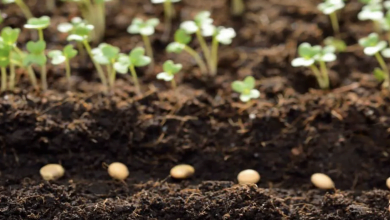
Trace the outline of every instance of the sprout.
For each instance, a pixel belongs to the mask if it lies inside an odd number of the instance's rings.
[[[243,0],[231,0],[231,13],[235,16],[241,16],[243,13],[245,9],[245,6]]]
[[[47,78],[46,73],[47,75],[46,68],[46,64],[47,60],[46,56],[44,52],[46,47],[46,43],[43,41],[36,41],[38,42],[29,41],[26,46],[27,49],[29,53],[27,55],[24,59],[23,61],[23,65],[25,66],[29,66],[33,64],[39,65],[41,68],[41,78],[42,88],[43,90],[47,90]]]
[[[13,55],[13,50],[16,46],[16,43],[20,33],[20,29],[17,28],[13,29],[9,27],[6,27],[2,29],[1,36],[2,42],[9,47],[9,58],[10,60]],[[15,76],[16,78],[15,70],[15,66],[13,62],[10,62],[9,67],[10,65],[10,73],[9,88],[12,92],[14,90],[15,84]]]
[[[120,54],[118,60],[117,58],[117,62],[114,63],[114,67],[116,71],[122,74],[126,74],[130,69],[136,89],[137,92],[140,93],[140,87],[138,82],[138,78],[135,69],[135,67],[142,67],[147,65],[151,63],[151,58],[144,56],[145,52],[144,48],[140,47],[136,47],[128,54],[130,55]]]
[[[318,5],[318,9],[322,11],[325,14],[330,16],[331,24],[336,36],[339,36],[340,32],[339,29],[339,25],[336,12],[337,11],[343,8],[344,8],[345,4],[343,0],[325,0],[325,2],[321,3]]]
[[[375,31],[378,32],[380,31],[380,26],[379,22],[383,19],[384,15],[383,11],[383,7],[381,3],[374,1],[373,1],[363,7],[361,12],[359,12],[358,17],[358,19],[363,21],[366,20],[372,20],[374,24]]]
[[[157,75],[157,79],[163,80],[166,81],[171,81],[172,85],[172,88],[175,89],[176,87],[176,82],[174,78],[175,74],[176,74],[182,69],[182,65],[180,64],[173,64],[175,63],[171,60],[167,60],[169,61],[165,61],[163,65],[163,71],[165,71],[158,74]]]
[[[336,51],[340,52],[344,52],[347,48],[347,46],[345,42],[343,40],[337,39],[333,37],[328,37],[324,40],[324,44],[328,46],[332,46],[336,48]]]
[[[389,77],[389,71],[385,62],[382,56],[383,55],[386,57],[390,57],[390,53],[389,49],[384,49],[388,46],[386,41],[381,41],[377,33],[372,33],[367,37],[363,38],[359,40],[359,44],[364,47],[364,53],[369,56],[375,56],[382,69],[383,70],[381,70],[377,68],[374,72],[376,76],[380,75],[381,72],[385,81],[382,85],[383,87],[387,88],[390,86]],[[381,56],[381,52],[382,50],[382,54]]]
[[[329,78],[328,73],[325,62],[331,62],[337,59],[335,53],[336,48],[332,46],[327,46],[323,48],[320,46],[312,46],[308,43],[302,43],[298,48],[298,53],[300,57],[294,59],[291,63],[293,67],[297,67],[302,66],[311,68],[315,77],[316,77],[318,83],[321,89],[329,89]],[[318,62],[320,66],[321,71],[316,67],[316,62]]]
[[[50,17],[46,16],[43,16],[39,18],[32,18],[28,19],[27,25],[26,23],[24,26],[24,28],[31,29],[35,29],[38,31],[39,37],[39,41],[44,41],[43,33],[43,29],[46,29],[50,24]]]
[[[108,79],[109,86],[113,87],[114,85],[115,80],[116,76],[116,72],[114,68],[114,64],[117,60],[119,56],[120,49],[111,45],[104,43],[103,43],[99,45],[99,47],[92,50],[92,53],[96,62],[107,67],[108,75],[109,81]]]
[[[50,51],[48,54],[48,56],[52,59],[51,62],[53,65],[57,65],[61,64],[65,62],[66,76],[68,81],[68,85],[70,85],[71,70],[70,67],[70,59],[74,58],[78,53],[77,50],[74,49],[72,45],[68,45],[64,47],[63,51],[57,50]]]
[[[171,23],[173,18],[175,17],[175,11],[173,6],[172,3],[179,2],[182,0],[151,0],[152,3],[157,4],[163,3],[164,5],[164,16],[165,30],[163,38],[165,42],[167,40],[169,36],[171,31],[172,25]]]
[[[248,76],[242,81],[234,81],[231,85],[232,89],[236,92],[240,93],[240,100],[243,102],[247,102],[252,99],[256,99],[260,97],[260,92],[256,89],[255,88],[255,80],[252,76]]]
[[[14,3],[18,5],[18,6],[22,11],[22,12],[27,19],[29,19],[33,17],[33,16],[27,5],[25,4],[23,0],[2,0],[2,3],[5,4],[9,4]]]
[[[7,74],[6,69],[7,67],[10,63],[10,47],[1,41],[0,42],[0,59],[1,77],[1,84],[0,91],[2,92],[6,90],[7,84]]]
[[[154,35],[155,31],[155,27],[159,24],[159,20],[156,18],[148,19],[145,23],[142,19],[136,18],[132,20],[132,24],[128,27],[127,32],[131,34],[140,34],[142,37],[146,49],[146,53],[151,59],[151,66],[153,66],[154,60],[153,50],[148,36]]]
[[[177,53],[181,53],[184,50],[192,56],[198,64],[203,74],[206,74],[207,70],[205,63],[203,61],[197,52],[188,46],[187,45],[191,40],[191,36],[186,33],[183,29],[178,29],[175,33],[174,40],[175,38],[175,42],[170,43],[166,48],[167,52]]]
[[[218,59],[218,49],[219,43],[226,45],[228,45],[232,43],[232,39],[236,36],[236,33],[233,28],[226,28],[221,26],[217,28],[214,34],[212,43],[211,54],[211,64],[212,62],[211,71],[211,75],[215,75],[217,71]]]

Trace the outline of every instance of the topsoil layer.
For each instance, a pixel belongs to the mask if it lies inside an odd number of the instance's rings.
[[[291,67],[290,62],[296,55],[296,47],[303,41],[321,45],[324,38],[332,34],[328,18],[315,9],[319,1],[303,0],[246,0],[247,12],[241,17],[231,17],[227,0],[184,0],[176,5],[178,16],[174,23],[174,28],[201,10],[211,10],[216,24],[234,27],[238,35],[231,46],[221,46],[219,72],[215,77],[203,77],[188,55],[165,54],[164,49],[168,42],[160,40],[165,26],[160,24],[156,35],[152,38],[157,64],[153,70],[138,69],[144,95],[135,96],[130,76],[119,76],[114,89],[105,95],[90,62],[77,58],[72,65],[72,88],[67,91],[63,67],[49,67],[49,92],[34,92],[21,71],[18,90],[13,93],[3,93],[0,100],[0,219],[170,219],[312,219],[390,219],[389,207],[389,195],[385,182],[390,173],[389,158],[390,92],[381,90],[371,71],[378,65],[373,58],[364,56],[360,47],[356,45],[357,40],[373,31],[370,22],[358,22],[356,16],[362,5],[356,1],[350,1],[340,17],[343,36],[349,46],[347,52],[338,55],[338,61],[330,63],[332,87],[329,91],[318,90],[315,80],[307,69]],[[108,26],[105,41],[121,48],[125,53],[136,45],[142,45],[141,37],[127,34],[126,29],[134,16],[163,17],[161,5],[154,5],[144,0],[124,0],[107,4]],[[56,25],[78,14],[75,5],[59,3],[55,11],[49,12],[37,1],[27,1],[36,16],[52,14],[52,25],[45,33],[50,50],[66,44],[66,37],[56,32]],[[252,74],[258,81],[261,98],[249,104],[240,103],[230,88],[230,82]],[[168,59],[183,63],[184,69],[178,77],[178,90],[172,91],[169,85],[155,79],[155,75],[161,71],[161,64]],[[38,170],[47,163],[61,163],[67,171],[61,180],[50,182],[42,181]],[[333,180],[338,190],[328,192],[316,190],[310,182],[310,176],[317,172],[327,173]],[[197,171],[190,180],[176,181],[169,177],[169,169],[179,163],[192,164]],[[107,175],[106,165],[116,161],[124,162],[128,167],[131,175],[123,182],[114,181]],[[242,169],[256,169],[262,175],[259,185],[237,185],[236,176]],[[16,6],[1,6],[0,10],[9,15],[4,24],[20,28],[25,21]],[[36,36],[27,30],[22,30],[19,45]],[[196,40],[190,46],[199,49]]]

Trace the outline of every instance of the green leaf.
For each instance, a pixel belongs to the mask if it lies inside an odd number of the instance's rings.
[[[118,72],[122,74],[126,74],[128,71],[128,69],[131,64],[129,57],[130,56],[128,56],[124,54],[119,54],[119,56],[117,62],[114,63],[114,69]]]
[[[37,54],[42,53],[43,53],[46,47],[46,43],[43,41],[36,41],[38,42],[29,41],[26,46],[27,50],[31,53]]]
[[[169,60],[164,62],[163,67],[164,72],[166,72],[173,75],[174,74],[178,73],[182,68],[182,64],[173,64],[175,63],[171,60]]]
[[[49,57],[53,60],[50,62],[54,65],[58,65],[66,61],[66,57],[64,56],[62,51],[58,50],[53,50],[48,53],[48,57]]]
[[[187,44],[192,40],[191,36],[186,33],[183,29],[178,29],[175,33],[174,37],[175,41],[179,43],[187,45],[185,44]]]
[[[15,44],[19,36],[20,31],[21,30],[17,28],[13,29],[9,27],[6,27],[2,29],[1,34],[1,38],[2,38],[4,43],[9,45],[12,46]]]
[[[13,3],[16,1],[14,0],[2,0],[2,3],[7,4]]]
[[[311,53],[311,45],[308,43],[302,43],[298,48],[298,53],[301,57],[305,57],[310,55]]]
[[[64,47],[63,52],[64,56],[65,56],[69,59],[71,59],[75,57],[78,53],[78,51],[73,48],[73,45],[68,45]]]
[[[129,55],[131,63],[135,66],[138,67],[142,67],[148,65],[151,61],[150,57],[144,56],[145,52],[144,48],[140,47],[136,47],[131,51]]]
[[[46,65],[47,59],[45,55],[43,54],[28,54],[25,58],[23,62],[24,66],[27,66],[32,64],[36,64],[42,66],[42,65]]]
[[[9,65],[10,61],[10,47],[4,44],[0,44],[0,67],[7,67]]]
[[[242,81],[234,81],[231,85],[232,89],[237,92],[240,93],[242,93],[245,89],[245,83]]]
[[[332,46],[336,48],[336,51],[340,52],[344,52],[346,50],[347,46],[345,42],[339,39],[333,38],[334,37],[329,37],[324,40],[324,44],[328,46]]]
[[[250,90],[254,88],[255,86],[255,81],[254,77],[250,76],[247,76],[244,80],[245,88]]]
[[[118,55],[120,51],[121,50],[117,47],[112,46],[108,44],[105,45],[101,48],[103,55],[109,59],[109,60],[116,59],[116,58]]]
[[[168,51],[166,52],[173,53],[181,53],[185,47],[185,45],[177,42],[173,42],[169,44],[166,49]]]
[[[28,19],[27,24],[24,25],[25,28],[30,29],[43,29],[47,28],[50,24],[50,17],[46,16],[43,16],[39,18],[32,18]]]
[[[385,78],[385,74],[383,70],[379,68],[375,68],[374,71],[374,76],[379,82],[383,82]]]

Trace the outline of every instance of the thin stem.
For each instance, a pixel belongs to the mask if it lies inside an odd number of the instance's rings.
[[[39,88],[35,74],[31,66],[28,66],[27,69],[28,74],[31,82],[33,86],[37,91]]]
[[[15,67],[14,63],[10,62],[10,72],[9,87],[10,90],[13,91],[15,86],[15,78],[16,76],[15,71]],[[12,50],[10,53],[10,60],[11,58]]]
[[[217,71],[218,63],[218,49],[219,43],[214,35],[212,43],[211,60],[212,66],[211,73],[212,75],[216,75]]]
[[[55,7],[55,0],[46,0],[46,6],[48,11],[53,11]]]
[[[151,65],[154,65],[154,56],[152,46],[148,36],[145,35],[141,35],[144,42],[147,56],[149,56],[151,59]]]
[[[379,52],[378,51],[375,55],[376,58],[382,69],[385,73],[385,77],[383,85],[384,87],[388,87],[390,86],[389,81],[389,71],[385,62],[383,58]]]
[[[335,35],[338,39],[340,37],[340,33],[338,20],[336,12],[331,13],[329,16],[330,16],[331,24]]]
[[[38,29],[39,39],[40,41],[44,41],[43,29],[42,31],[42,29]]]
[[[0,88],[1,92],[2,92],[6,90],[7,84],[7,76],[6,69],[5,67],[1,67],[1,90]]]
[[[165,30],[163,36],[163,41],[167,41],[171,32],[172,25],[173,11],[172,4],[170,0],[166,0],[164,3],[164,14]]]
[[[131,76],[132,74],[134,84],[136,88],[137,93],[140,94],[141,92],[139,84],[138,79],[134,65],[130,65],[129,70],[130,68]]]
[[[33,15],[26,4],[22,1],[24,0],[16,0],[15,2],[20,8],[27,19],[29,19],[34,17]]]
[[[172,89],[176,90],[177,87],[175,79],[173,78],[171,81]]]
[[[212,66],[212,62],[211,58],[210,51],[205,40],[202,35],[200,29],[198,29],[198,31],[196,33],[197,38],[204,54],[205,58],[211,72]]]
[[[199,66],[202,73],[205,74],[207,73],[207,69],[206,65],[197,52],[191,48],[186,45],[185,44],[184,50],[192,56],[193,56],[193,57]]]
[[[104,87],[107,87],[107,80],[103,71],[102,67],[94,60],[90,45],[89,44],[87,40],[84,40],[83,42],[84,46],[92,61],[98,73],[100,79]]]
[[[116,77],[116,71],[112,64],[110,67],[109,65],[110,69],[110,75],[109,73],[110,81],[109,79],[111,87],[113,87],[115,83]]]
[[[68,82],[68,86],[70,89],[70,84],[71,80],[70,82],[71,74],[71,69],[69,59],[66,59],[65,61],[66,77]]]
[[[323,82],[323,84],[324,88],[328,89],[329,87],[329,78],[328,71],[326,65],[324,61],[321,61],[319,62],[322,76]]]
[[[47,81],[47,75],[46,64],[45,64],[41,66],[41,80],[42,88],[44,91],[47,90],[48,86]]]
[[[244,6],[243,0],[231,0],[231,12],[234,16],[238,16],[242,15],[245,9],[245,4]]]
[[[381,29],[379,21],[375,20],[373,20],[374,31],[379,34],[381,33]]]
[[[317,67],[314,64],[309,67],[312,69],[312,70],[314,74],[321,89],[327,89],[321,76],[321,73]]]

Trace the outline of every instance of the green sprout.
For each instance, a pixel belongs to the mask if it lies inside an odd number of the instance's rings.
[[[138,78],[136,72],[135,67],[142,67],[147,65],[151,63],[151,58],[146,56],[145,55],[145,49],[141,47],[136,47],[128,54],[130,55],[120,54],[118,60],[114,63],[114,67],[116,71],[122,74],[125,74],[130,70],[136,89],[137,93],[141,93],[140,87],[138,82]]]
[[[34,29],[38,31],[39,37],[39,41],[44,41],[43,30],[44,29],[46,29],[50,24],[50,17],[46,16],[43,16],[39,18],[32,18],[28,19],[27,24],[24,25],[24,28],[29,29]]]
[[[241,16],[243,13],[245,9],[245,6],[243,0],[231,0],[231,13],[235,16]]]
[[[192,39],[190,35],[188,35],[183,29],[179,29],[175,32],[174,39],[175,41],[169,44],[166,48],[167,52],[176,53],[181,53],[183,50],[190,54],[195,60],[199,66],[202,73],[206,75],[207,71],[206,65],[201,58],[198,53],[187,45]]]
[[[379,33],[380,29],[380,22],[383,18],[384,17],[382,1],[372,0],[368,2],[367,5],[363,6],[362,10],[360,11],[358,15],[358,19],[362,21],[367,20],[372,20],[374,24],[375,31]]]
[[[3,16],[0,9],[0,25],[4,20]]]
[[[175,74],[177,74],[182,68],[182,64],[173,64],[175,63],[171,60],[167,60],[169,61],[165,61],[163,65],[163,71],[165,72],[158,73],[156,77],[161,80],[167,81],[171,81],[173,90],[174,89],[176,89],[176,82],[174,78]]]
[[[146,51],[146,55],[150,57],[151,59],[151,66],[155,65],[154,64],[154,57],[152,48],[151,43],[149,37],[155,33],[155,27],[159,24],[159,20],[156,18],[149,19],[145,21],[139,18],[135,18],[134,20],[133,18],[132,24],[128,27],[127,32],[131,34],[140,34],[142,37],[145,47]]]
[[[314,74],[321,89],[329,89],[329,78],[328,73],[325,62],[331,62],[336,60],[336,56],[334,53],[336,48],[332,46],[327,46],[323,48],[320,46],[312,46],[308,43],[302,43],[298,48],[298,53],[300,57],[294,59],[291,63],[293,67],[300,67],[298,66],[310,67]],[[316,65],[316,63],[319,63],[321,72]]]
[[[24,57],[23,64],[25,66],[29,66],[33,64],[35,64],[41,67],[41,79],[42,89],[46,91],[48,87],[47,82],[47,73],[46,66],[47,58],[44,52],[45,52],[46,44],[44,41],[36,41],[38,42],[29,41],[26,46],[27,50],[29,53]]]
[[[77,17],[73,17],[75,18],[72,18],[70,23],[61,23],[57,26],[57,30],[62,33],[66,33],[70,35],[74,34],[74,32],[79,24],[84,23],[84,26],[88,26],[87,22],[82,19],[83,18]],[[79,52],[81,57],[84,58],[86,57],[86,53],[82,43],[80,41],[76,41],[77,48]],[[92,28],[93,30],[93,27],[89,27]]]
[[[65,63],[66,75],[66,77],[68,81],[68,84],[70,87],[71,68],[70,70],[70,59],[74,58],[78,53],[77,50],[74,49],[72,45],[68,45],[64,47],[62,51],[60,50],[54,50],[49,52],[48,55],[51,59],[51,63],[54,65],[58,65],[64,63]]]
[[[339,52],[344,52],[347,48],[347,46],[345,42],[344,41],[330,36],[330,37],[325,38],[324,40],[324,44],[328,46],[332,46],[337,49],[335,50]]]
[[[256,89],[255,88],[255,81],[254,77],[250,76],[247,76],[243,81],[239,81],[239,80],[233,82],[231,85],[232,88],[235,92],[240,93],[240,97],[239,97],[242,102],[247,102],[251,100],[252,99],[256,99],[260,97],[260,92]]]
[[[2,0],[3,5],[4,4],[8,4],[15,3],[22,11],[22,12],[27,19],[29,19],[33,17],[33,16],[30,10],[26,4],[25,4],[23,0]]]
[[[216,75],[217,71],[218,61],[218,48],[219,44],[221,44],[228,45],[232,43],[232,39],[236,36],[236,33],[233,28],[226,28],[221,26],[217,28],[216,28],[213,36],[211,52],[211,62],[212,64],[211,69],[211,73],[212,75]]]
[[[2,43],[6,45],[5,47],[9,48],[9,59],[10,61],[13,54],[13,50],[16,46],[16,43],[20,33],[20,29],[17,28],[13,29],[9,27],[6,27],[2,29],[1,34],[1,39]],[[16,78],[15,70],[15,66],[13,62],[9,62],[10,70],[9,89],[12,91],[13,91],[15,86],[15,76]]]
[[[363,48],[364,46],[364,53],[369,56],[374,56],[377,60],[381,67],[381,69],[377,68],[374,72],[375,76],[377,76],[382,75],[384,82],[382,85],[384,88],[388,88],[390,86],[389,75],[389,71],[385,62],[382,56],[383,55],[387,56],[388,54],[390,57],[390,52],[389,54],[387,50],[384,49],[388,46],[386,41],[381,41],[377,33],[371,33],[369,36],[361,39],[359,39],[359,43]],[[385,52],[381,54],[381,52]]]
[[[325,2],[321,3],[318,5],[318,9],[324,13],[324,14],[329,15],[334,33],[336,34],[334,35],[339,37],[340,34],[339,25],[339,24],[336,12],[344,7],[345,5],[344,0],[325,0]]]
[[[1,82],[0,91],[2,92],[6,90],[7,88],[7,74],[6,69],[10,63],[10,47],[2,42],[0,40],[0,59],[1,77]]]
[[[171,31],[172,23],[171,25],[172,20],[175,16],[175,11],[173,6],[172,3],[180,2],[182,0],[152,0],[150,1],[154,4],[159,4],[163,3],[164,5],[164,13],[165,31],[164,36],[166,39],[169,35]]]
[[[94,26],[90,24],[88,24],[84,22],[80,22],[74,26],[70,34],[67,39],[69,41],[75,41],[80,43],[83,44],[95,67],[98,73],[100,79],[102,83],[105,88],[107,87],[107,80],[105,76],[104,72],[102,68],[99,64],[94,58],[91,47],[88,40],[89,36],[89,35],[94,28]]]
[[[111,45],[104,43],[103,43],[99,45],[99,47],[92,50],[92,54],[94,55],[94,60],[101,65],[102,65],[106,66],[108,74],[108,82],[111,89],[114,85],[115,80],[116,76],[116,72],[114,66],[114,65],[117,60],[119,56],[120,49]]]

